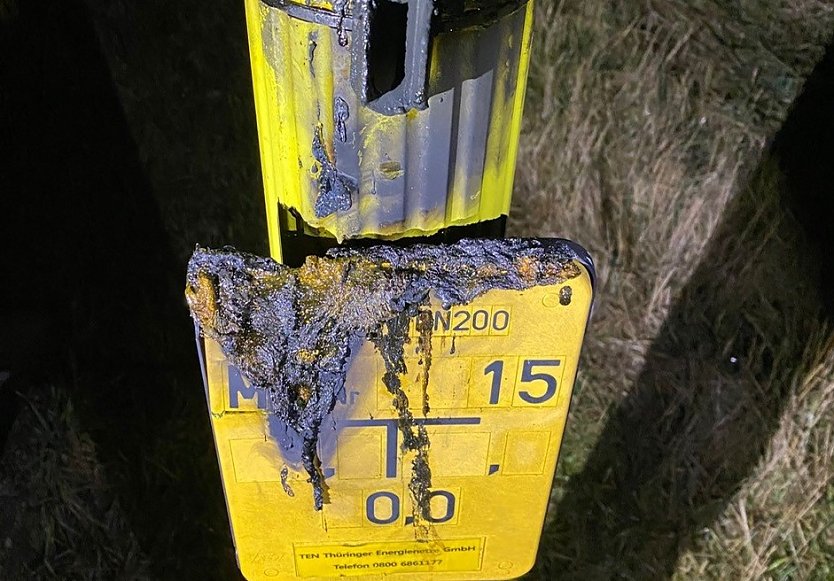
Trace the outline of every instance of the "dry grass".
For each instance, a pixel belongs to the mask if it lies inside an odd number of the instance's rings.
[[[569,236],[587,247],[598,262],[599,295],[557,481],[556,504],[537,575],[575,578],[650,578],[672,574],[678,578],[831,578],[834,506],[834,393],[831,343],[821,326],[799,227],[783,209],[783,179],[765,151],[822,50],[834,21],[834,4],[814,1],[741,3],[661,1],[612,3],[567,1],[538,4],[538,25],[513,217],[513,234]],[[801,283],[777,292],[771,289],[788,281]],[[627,433],[635,430],[647,439],[635,442]]]
[[[713,3],[697,11],[686,2],[619,3],[614,8],[604,2],[540,2],[536,13],[538,24],[512,226],[513,233],[528,235],[558,235],[582,242],[596,258],[603,293],[595,321],[594,339],[621,339],[620,345],[610,343],[626,372],[640,369],[642,354],[663,323],[673,297],[692,272],[732,197],[758,162],[763,147],[778,128],[803,80],[821,54],[827,23],[834,22],[834,6],[810,1],[802,11],[791,2],[769,2],[772,6],[755,6],[760,22],[730,27],[720,3]],[[792,53],[775,56],[759,44],[771,40],[757,24],[781,30],[789,40],[777,45]],[[752,40],[734,49],[745,37],[745,27],[754,30]]]
[[[80,428],[75,411],[64,393],[54,389],[39,387],[28,391],[23,409],[9,438],[9,450],[0,463],[0,554],[0,579],[148,579],[148,565],[127,523],[122,509],[109,486],[92,441]]]
[[[698,531],[698,544],[682,556],[678,568],[678,578],[725,578],[729,576],[740,579],[831,579],[834,574],[834,414],[834,344],[813,337],[808,351],[819,354],[803,377],[793,377],[792,392],[778,426],[760,463],[712,526]]]

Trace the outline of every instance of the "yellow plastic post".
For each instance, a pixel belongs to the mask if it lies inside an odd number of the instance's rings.
[[[331,25],[340,13],[328,2],[315,3],[320,9],[301,1],[272,5],[259,0],[245,0],[270,241],[273,258],[280,258],[279,206],[298,215],[307,227],[337,239],[371,237],[387,239],[429,235],[451,226],[466,225],[499,218],[509,213],[528,67],[533,2],[513,1],[486,26],[471,17],[457,28],[432,36],[427,74],[427,106],[392,114],[378,111],[360,100],[352,86],[350,33]],[[346,177],[351,198],[341,210],[325,213],[316,209],[326,172],[333,170]]]

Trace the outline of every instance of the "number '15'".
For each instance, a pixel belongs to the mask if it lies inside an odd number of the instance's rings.
[[[545,360],[529,359],[523,361],[520,383],[532,383],[538,381],[544,382],[544,391],[539,395],[535,395],[527,390],[518,390],[518,396],[524,401],[531,404],[542,404],[553,398],[557,394],[558,384],[555,376],[540,369],[558,367],[562,364],[560,360]],[[492,382],[489,403],[494,406],[499,402],[504,365],[504,360],[496,360],[488,365],[485,369],[484,375],[492,375]]]

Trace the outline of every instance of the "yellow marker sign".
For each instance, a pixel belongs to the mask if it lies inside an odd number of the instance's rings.
[[[330,498],[321,511],[314,510],[308,476],[297,462],[300,450],[277,421],[265,411],[265,392],[250,387],[226,361],[217,344],[206,339],[203,351],[209,406],[240,568],[248,579],[330,579],[341,576],[391,576],[395,579],[511,579],[526,573],[535,561],[593,294],[590,271],[581,264],[582,275],[559,285],[535,287],[524,291],[492,290],[466,306],[445,310],[433,299],[432,366],[427,388],[430,412],[422,414],[422,385],[415,340],[405,346],[408,371],[401,379],[417,424],[426,427],[430,440],[431,495],[428,531],[414,524],[410,492],[411,458],[400,453],[402,439],[391,395],[382,383],[383,361],[369,341],[352,356],[344,392],[321,433],[319,452]]]

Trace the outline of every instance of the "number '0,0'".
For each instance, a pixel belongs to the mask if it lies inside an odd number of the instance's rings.
[[[386,491],[380,491],[369,495],[365,502],[366,517],[372,524],[385,525],[396,523],[401,515],[401,504],[399,496],[395,493]],[[439,497],[445,499],[445,510],[442,515],[429,514],[426,520],[434,524],[449,522],[454,516],[457,504],[455,495],[451,492],[444,490],[436,490],[429,493],[429,503],[434,498]],[[383,512],[385,504],[388,504],[388,516],[379,516],[379,512]],[[413,517],[409,516],[405,520],[405,525],[413,523]]]

